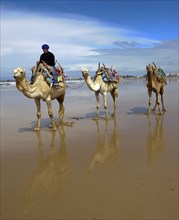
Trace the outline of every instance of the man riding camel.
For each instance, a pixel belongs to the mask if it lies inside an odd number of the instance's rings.
[[[50,69],[50,73],[53,77],[53,83],[54,85],[58,85],[58,76],[55,70],[55,57],[53,53],[49,51],[49,45],[45,44],[43,44],[42,47],[43,52],[40,56],[39,64],[40,63],[41,63],[46,66],[48,70],[49,70],[48,66],[52,67]],[[33,83],[33,74],[31,78],[31,83]]]

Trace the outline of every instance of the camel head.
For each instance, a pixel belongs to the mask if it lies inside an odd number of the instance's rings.
[[[82,74],[85,80],[88,78],[89,74],[89,70],[86,68],[82,68],[84,69],[80,69],[82,70]]]
[[[157,75],[158,73],[158,68],[155,66],[153,66],[149,64],[149,65],[146,66],[147,74],[150,75],[152,74]]]
[[[150,64],[146,66],[146,69],[148,74],[153,73],[153,68]]]
[[[20,67],[17,67],[17,68],[13,70],[13,77],[17,80],[21,80],[25,78],[26,76],[25,69]]]
[[[101,75],[105,70],[105,68],[103,67],[102,67],[98,68],[98,70],[96,71],[96,75]]]

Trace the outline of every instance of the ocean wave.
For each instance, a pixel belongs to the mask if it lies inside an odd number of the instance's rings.
[[[15,82],[3,81],[4,82],[0,82],[0,87],[14,86],[15,84]]]

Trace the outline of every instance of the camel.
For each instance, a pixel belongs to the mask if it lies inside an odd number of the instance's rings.
[[[111,81],[105,82],[102,75],[104,68],[99,66],[101,65],[99,63],[98,69],[95,77],[93,81],[91,77],[90,77],[88,69],[84,68],[83,70],[82,68],[82,74],[86,83],[90,90],[94,91],[95,92],[96,100],[96,110],[97,108],[96,115],[96,119],[98,119],[99,111],[99,94],[102,94],[103,98],[103,102],[105,111],[105,118],[106,120],[110,117],[108,117],[107,104],[107,94],[109,91],[113,99],[114,105],[114,112],[112,113],[112,117],[115,117],[116,113],[117,102],[118,92],[118,82],[114,81]]]
[[[163,150],[165,146],[164,132],[163,127],[163,116],[161,115],[155,115],[154,122],[155,125],[152,126],[152,124],[153,120],[152,122],[149,114],[148,117],[148,125],[149,129],[147,139],[147,146],[148,158],[148,162],[149,166],[151,166],[153,162],[157,159]]]
[[[25,95],[26,97],[34,99],[37,109],[37,124],[33,131],[40,131],[41,108],[41,104],[40,101],[42,100],[46,102],[48,110],[48,113],[51,120],[51,130],[55,132],[57,126],[63,121],[65,108],[64,108],[63,104],[65,96],[66,90],[66,85],[64,81],[63,82],[59,82],[59,86],[57,87],[53,85],[51,88],[50,83],[45,79],[44,72],[48,72],[44,65],[40,63],[36,66],[35,71],[36,76],[34,77],[36,78],[33,84],[31,85],[29,81],[28,81],[26,77],[26,73],[24,68],[20,67],[15,68],[13,72],[13,77],[15,78],[16,84],[17,89]],[[51,101],[54,100],[55,98],[59,102],[59,106],[58,117],[56,124],[55,124],[52,110],[52,106]]]
[[[91,157],[88,168],[88,174],[92,174],[92,171],[93,173],[95,167],[99,165],[106,166],[104,165],[108,166],[112,164],[119,156],[119,150],[120,146],[119,141],[119,137],[116,119],[115,117],[113,120],[113,128],[109,126],[109,121],[107,120],[105,120],[105,126],[104,133],[103,133],[100,131],[99,120],[95,120],[96,124],[96,148],[92,156]],[[101,141],[101,137],[102,139],[104,141]]]
[[[63,192],[65,183],[68,176],[70,172],[70,165],[69,156],[67,151],[66,138],[65,130],[63,126],[58,130],[59,134],[59,138],[60,142],[58,140],[58,144],[56,147],[56,132],[51,132],[51,141],[48,155],[45,155],[45,145],[42,139],[41,132],[36,132],[38,143],[38,160],[34,171],[29,179],[29,182],[26,189],[24,193],[24,211],[26,212],[34,206],[35,198],[36,194],[41,193],[51,201],[55,203],[56,201],[60,199],[61,193]]]
[[[166,110],[164,106],[163,98],[164,88],[166,83],[158,73],[158,68],[155,66],[151,66],[150,64],[146,66],[147,74],[146,76],[147,84],[149,99],[148,107],[147,112],[148,116],[150,113],[150,109],[152,97],[152,93],[153,91],[156,95],[156,102],[154,108],[153,107],[152,111],[155,111],[157,104],[158,106],[158,113],[160,114],[164,114],[162,113],[167,111]],[[159,94],[161,96],[162,108],[162,112],[160,108]]]

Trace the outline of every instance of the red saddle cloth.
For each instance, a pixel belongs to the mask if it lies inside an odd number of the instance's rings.
[[[58,75],[62,75],[63,73],[63,68],[62,70],[62,71],[61,71],[55,67],[54,66],[54,70],[57,74]]]

